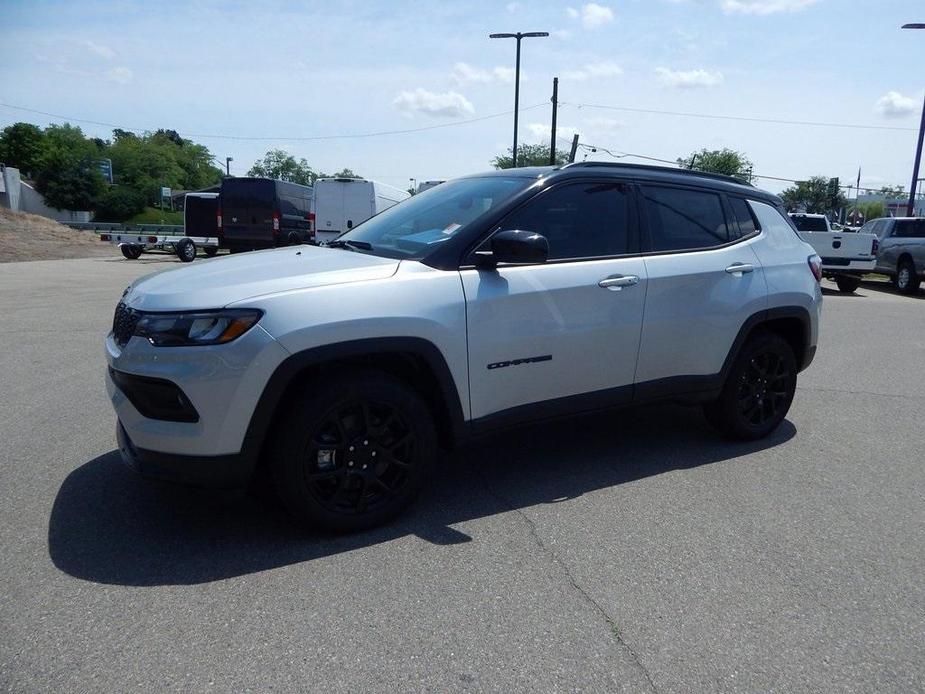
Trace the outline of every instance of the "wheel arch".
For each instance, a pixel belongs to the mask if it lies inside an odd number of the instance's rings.
[[[363,339],[321,346],[293,354],[284,360],[276,369],[266,384],[255,408],[245,438],[245,446],[253,451],[261,451],[281,408],[298,389],[315,377],[326,376],[339,370],[361,367],[377,369],[406,381],[421,393],[430,407],[434,417],[440,443],[450,448],[466,437],[466,425],[459,394],[449,367],[442,353],[436,345],[422,338],[405,337]]]
[[[802,371],[809,366],[814,357],[815,347],[811,345],[811,321],[808,309],[800,306],[783,306],[769,309],[755,313],[744,322],[723,365],[722,378],[723,383],[741,349],[751,335],[760,330],[766,330],[780,335],[792,348],[797,361],[798,370]]]

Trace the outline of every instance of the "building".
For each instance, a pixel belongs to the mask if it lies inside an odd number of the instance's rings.
[[[857,196],[857,204],[879,202],[883,203],[887,215],[896,217],[907,215],[908,196],[898,197],[889,197],[876,193],[863,193]],[[914,216],[925,216],[925,197],[920,195],[916,197],[914,205]]]

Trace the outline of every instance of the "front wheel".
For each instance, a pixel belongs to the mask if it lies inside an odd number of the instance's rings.
[[[308,382],[303,393],[297,395],[285,405],[286,414],[278,423],[270,459],[275,487],[286,509],[300,523],[337,532],[354,532],[379,525],[396,516],[415,499],[428,480],[437,448],[433,419],[426,403],[416,391],[399,379],[373,370],[335,377],[322,383]]]
[[[712,426],[727,437],[743,440],[755,440],[767,436],[779,426],[789,410],[796,388],[797,366],[793,351],[789,344],[777,334],[762,331],[749,338],[732,365],[719,398],[715,401],[704,406],[704,413]]]
[[[856,291],[860,285],[861,281],[860,277],[845,275],[840,275],[836,277],[836,283],[840,292],[847,293],[852,293]]]
[[[899,263],[895,279],[896,288],[902,293],[907,294],[914,294],[918,290],[921,280],[917,275],[913,263],[908,260],[904,260]]]

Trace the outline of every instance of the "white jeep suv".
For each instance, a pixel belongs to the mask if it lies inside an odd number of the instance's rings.
[[[302,521],[336,530],[356,530],[383,522],[403,509],[421,489],[442,447],[513,424],[662,399],[702,404],[708,421],[724,435],[748,439],[766,436],[782,422],[794,395],[797,375],[814,357],[821,304],[819,257],[798,236],[776,197],[728,177],[672,169],[586,162],[557,168],[522,168],[466,177],[439,185],[368,220],[324,248],[305,245],[220,258],[141,278],[125,290],[106,341],[108,390],[117,414],[119,447],[125,460],[146,476],[229,486],[244,485],[258,472],[269,473],[288,511]]]

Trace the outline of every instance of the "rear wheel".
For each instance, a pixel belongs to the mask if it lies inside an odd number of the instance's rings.
[[[845,275],[840,275],[836,277],[836,283],[840,292],[847,293],[854,293],[860,285],[861,281],[860,277]]]
[[[204,246],[204,252],[207,257],[214,257],[218,251],[218,247],[214,246]]]
[[[710,424],[725,436],[745,440],[752,440],[765,437],[777,428],[787,414],[795,392],[797,371],[796,359],[790,345],[777,334],[762,331],[749,338],[741,350],[730,370],[720,396],[715,402],[705,405],[704,412]]]
[[[901,292],[905,294],[914,294],[918,290],[921,280],[917,275],[913,263],[908,259],[899,262],[895,279],[896,288]]]
[[[290,401],[274,438],[270,464],[276,489],[287,510],[299,522],[337,532],[352,532],[380,525],[398,514],[413,501],[427,481],[437,449],[433,419],[426,404],[419,394],[402,381],[383,373],[368,371],[356,373],[309,386],[309,390]]]
[[[287,236],[287,240],[289,245],[298,245],[302,244],[302,239],[298,232],[292,231]]]
[[[196,256],[196,245],[190,238],[184,238],[176,243],[176,253],[180,260],[185,263],[192,262]]]
[[[120,249],[123,255],[126,259],[135,260],[139,258],[142,253],[142,248],[138,246],[127,244],[120,245]]]

